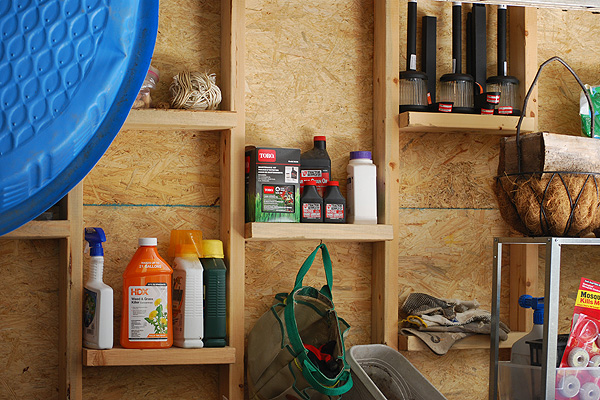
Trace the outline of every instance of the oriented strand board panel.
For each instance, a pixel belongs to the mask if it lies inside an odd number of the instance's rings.
[[[332,161],[332,175],[334,180],[340,180],[345,190],[346,168],[350,150],[372,150],[372,96],[373,0],[349,2],[344,0],[322,1],[292,1],[246,0],[246,140],[247,144],[299,148],[305,151],[313,147],[313,135],[327,136],[327,149]]]
[[[403,226],[399,234],[399,299],[401,304],[411,292],[420,292],[443,298],[455,298],[465,300],[475,299],[480,302],[482,309],[490,310],[492,277],[492,248],[494,236],[503,236],[508,233],[501,220],[497,210],[474,210],[422,209],[412,210],[400,209],[400,216]],[[444,356],[438,356],[428,350],[423,352],[405,352],[404,355],[449,399],[461,399],[478,400],[487,398],[489,350],[453,351]],[[503,284],[501,319],[507,322],[508,274],[504,273]]]
[[[57,240],[0,240],[0,263],[3,275],[3,288],[0,292],[0,318],[2,322],[0,329],[0,340],[3,344],[0,349],[0,358],[2,365],[0,372],[0,399],[58,399],[58,275],[59,249]]]
[[[155,104],[170,101],[169,86],[172,82],[173,76],[184,71],[192,71],[212,73],[217,73],[217,83],[221,82],[218,74],[220,70],[220,2],[209,0],[161,0],[159,14],[159,25],[155,49],[153,56],[152,65],[159,69],[160,80],[156,90],[152,92],[151,96]]]
[[[290,292],[293,288],[297,272],[306,258],[320,242],[315,240],[296,242],[251,242],[246,244],[246,314],[245,323],[247,335],[261,315],[268,311],[272,305],[276,294],[282,292]],[[352,345],[370,343],[371,321],[370,313],[371,305],[371,244],[367,243],[339,244],[325,241],[331,257],[333,268],[333,299],[339,316],[347,321],[351,327],[346,343],[347,348]],[[309,272],[304,279],[304,285],[320,288],[326,283],[322,260],[319,252]]]
[[[133,205],[184,205],[201,207],[219,204],[220,189],[219,154],[219,134],[214,132],[176,131],[134,131],[126,130],[120,132],[105,154],[86,178],[84,188],[84,204]]]
[[[470,208],[482,209],[498,208],[491,188],[492,180],[497,171],[500,137],[494,137],[464,134],[460,135],[432,133],[433,134],[400,134],[400,207],[412,208],[416,207],[429,208]]]
[[[590,12],[572,10],[567,12],[558,10],[538,9],[538,65],[553,56],[559,56],[569,64],[579,76],[584,84],[599,85],[597,65],[589,55],[600,53],[600,43],[588,39],[597,37],[600,32],[597,15]],[[539,81],[539,130],[568,134],[580,135],[579,98],[581,89],[570,73],[559,62],[553,62],[545,67],[541,74]]]

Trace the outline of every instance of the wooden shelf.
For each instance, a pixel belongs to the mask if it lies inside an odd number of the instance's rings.
[[[452,346],[450,350],[482,349],[490,349],[490,335],[474,335],[458,341]],[[399,335],[399,350],[404,351],[431,351],[430,349],[422,340],[415,336],[411,336]],[[508,334],[508,340],[500,342],[500,348],[511,348],[514,343],[529,332],[512,332]]]
[[[55,239],[66,238],[70,236],[70,221],[66,220],[34,221],[34,220],[0,237],[0,239]]]
[[[310,223],[261,223],[255,222],[245,224],[245,237],[247,241],[266,241],[275,240],[279,241],[296,240],[318,240],[341,241],[366,242],[375,242],[392,240],[394,236],[393,225],[374,225],[338,224]]]
[[[230,129],[236,126],[237,122],[237,113],[229,111],[198,111],[171,109],[135,109],[130,111],[122,129],[141,130],[159,130],[163,131],[186,130],[199,130],[203,131],[222,130]]]
[[[513,116],[485,115],[471,114],[416,112],[404,112],[399,115],[399,124],[401,132],[422,132],[467,133],[476,132],[477,134],[510,135],[516,134],[516,127],[519,117]],[[522,133],[531,132],[535,129],[535,118],[525,117],[520,128]]]
[[[123,366],[146,365],[188,365],[211,364],[232,364],[236,362],[236,353],[234,347],[189,349],[174,347],[166,349],[126,349],[119,346],[109,350],[98,350],[83,348],[83,365],[88,366]]]

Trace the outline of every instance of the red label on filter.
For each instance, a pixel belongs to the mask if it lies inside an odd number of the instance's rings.
[[[325,218],[330,219],[338,219],[343,220],[344,218],[344,208],[343,204],[328,204],[327,203],[325,212],[326,212]]]
[[[513,113],[513,108],[510,106],[501,106],[503,107],[499,107],[498,110],[499,114],[508,115]]]
[[[275,192],[274,187],[272,186],[264,186],[263,191],[266,194],[274,194]]]
[[[258,162],[276,162],[276,152],[277,151],[273,150],[260,149],[259,151],[258,149]]]
[[[321,219],[321,205],[318,203],[304,203],[302,206],[302,217],[306,219]]]
[[[448,104],[440,103],[438,107],[440,112],[451,112],[452,110],[452,104]]]
[[[496,94],[487,94],[486,99],[488,103],[494,104],[498,104],[500,100],[500,95]]]

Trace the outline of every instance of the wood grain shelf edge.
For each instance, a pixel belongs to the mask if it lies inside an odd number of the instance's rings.
[[[220,348],[206,348],[192,349],[173,347],[165,349],[126,349],[119,346],[109,350],[99,350],[83,348],[83,366],[125,366],[148,365],[179,365],[232,364],[236,362],[235,348],[227,346]]]
[[[399,124],[401,132],[425,132],[466,133],[475,132],[479,134],[488,134],[503,135],[507,136],[516,134],[516,126],[520,117],[514,116],[484,115],[472,114],[416,112],[404,112],[399,115]],[[532,132],[535,128],[535,119],[530,117],[524,117],[521,127],[521,133]]]
[[[452,350],[483,349],[490,349],[490,335],[479,335],[477,334],[458,341],[449,349]],[[399,335],[399,350],[404,351],[431,351],[429,347],[424,344],[422,340],[415,336],[411,336]],[[508,340],[500,342],[500,349],[511,348],[514,343],[529,332],[512,332],[508,334]]]
[[[338,224],[268,223],[254,222],[245,224],[245,237],[247,241],[259,241],[276,240],[280,241],[291,240],[322,240],[339,241],[372,242],[385,241],[392,240],[394,236],[393,226],[381,224],[373,225]]]
[[[124,130],[196,130],[207,131],[231,129],[237,125],[237,113],[230,111],[200,111],[169,109],[138,109],[131,110],[122,128]]]
[[[36,221],[34,220],[0,237],[0,239],[57,239],[70,237],[70,220],[64,220]]]

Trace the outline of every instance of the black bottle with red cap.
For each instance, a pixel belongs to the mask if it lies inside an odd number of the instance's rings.
[[[309,181],[314,180],[316,183],[318,193],[323,197],[324,197],[326,186],[331,174],[331,161],[326,149],[326,136],[314,136],[314,148],[302,154],[301,153],[300,168],[300,174],[301,178],[300,182],[301,186],[301,193],[303,193],[304,185]]]
[[[301,209],[300,222],[305,223],[310,223],[314,222],[318,223],[323,222],[323,199],[316,190],[316,183],[313,179],[305,183],[304,190],[300,200],[301,202]]]
[[[323,200],[324,206],[324,223],[346,223],[346,201],[339,189],[339,181],[328,181],[325,197]]]

